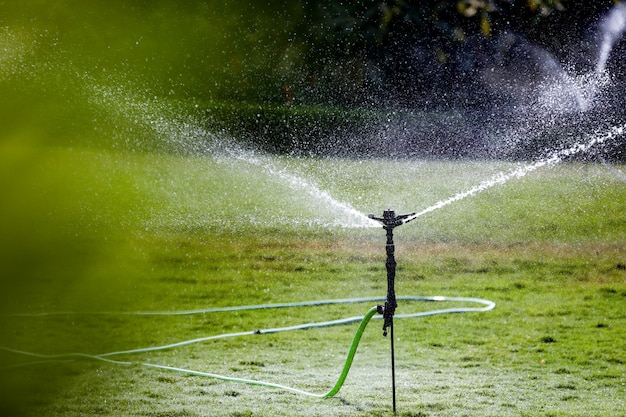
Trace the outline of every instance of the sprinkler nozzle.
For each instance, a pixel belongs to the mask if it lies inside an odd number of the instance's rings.
[[[384,210],[382,218],[377,217],[373,214],[369,214],[368,218],[381,222],[383,224],[383,228],[388,229],[392,229],[405,223],[409,221],[413,220],[416,213],[411,213],[403,215],[395,216],[395,211],[391,210]]]

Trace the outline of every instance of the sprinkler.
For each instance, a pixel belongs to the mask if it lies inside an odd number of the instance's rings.
[[[125,366],[139,366],[196,376],[277,389],[317,398],[332,398],[339,392],[348,375],[362,335],[369,322],[378,314],[383,316],[383,337],[390,331],[391,335],[392,386],[393,396],[393,411],[396,415],[395,369],[393,323],[397,300],[408,301],[449,302],[467,302],[483,304],[483,307],[459,307],[396,315],[397,319],[417,318],[443,314],[491,311],[495,306],[494,302],[477,298],[433,296],[400,296],[396,298],[394,286],[396,264],[394,254],[393,229],[418,217],[415,213],[396,216],[393,210],[386,210],[381,219],[369,214],[369,218],[381,222],[387,233],[387,245],[386,243],[388,290],[386,299],[380,296],[375,297],[293,302],[272,304],[244,305],[224,307],[212,307],[194,310],[170,311],[102,312],[85,313],[63,312],[13,314],[14,317],[30,317],[86,314],[136,316],[176,316],[225,312],[320,306],[320,305],[379,302],[384,301],[384,305],[372,306],[364,316],[348,317],[329,321],[311,322],[283,327],[258,329],[211,335],[160,345],[95,354],[83,353],[70,353],[54,355],[48,355],[0,346],[0,351],[36,358],[35,362],[28,362],[16,365],[16,367],[60,361],[90,360]],[[229,376],[144,361],[125,361],[113,359],[117,356],[147,353],[173,349],[198,343],[235,337],[262,335],[350,324],[360,322],[353,339],[347,357],[340,374],[333,387],[326,393],[315,393],[277,383]]]
[[[387,257],[386,261],[387,279],[387,297],[384,305],[378,305],[377,308],[378,313],[383,315],[384,322],[383,325],[383,336],[386,337],[388,333],[389,328],[391,344],[392,391],[392,402],[394,415],[396,411],[395,365],[393,323],[393,318],[397,304],[395,292],[395,281],[396,263],[394,254],[395,248],[393,237],[393,229],[415,218],[415,213],[396,216],[394,210],[385,210],[382,218],[375,217],[373,214],[368,215],[368,218],[381,222],[386,232],[386,251]]]

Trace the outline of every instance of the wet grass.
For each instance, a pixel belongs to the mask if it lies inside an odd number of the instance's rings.
[[[39,162],[25,176],[13,176],[14,198],[4,200],[4,281],[1,345],[44,354],[71,352],[99,353],[157,345],[216,334],[295,324],[363,314],[369,305],[332,306],[171,317],[146,317],[88,314],[95,312],[183,310],[220,306],[385,295],[384,231],[319,226],[332,215],[308,196],[242,160],[61,148],[21,148],[9,154],[14,168],[35,158]],[[397,230],[398,294],[484,297],[498,303],[494,311],[396,321],[396,343],[399,416],[500,416],[621,415],[625,405],[626,297],[625,218],[626,189],[620,179],[602,165],[567,164],[494,189],[431,214]],[[352,371],[337,399],[318,400],[269,389],[150,369],[137,364],[126,366],[83,361],[57,362],[7,368],[33,359],[2,351],[2,410],[12,415],[64,416],[81,415],[177,416],[390,415],[389,345],[376,322],[366,331]],[[166,351],[122,357],[138,363],[144,361],[284,384],[323,393],[335,382],[355,326],[333,328],[219,340]],[[399,211],[410,211],[412,202],[433,203],[511,166],[499,163],[278,159],[270,161],[364,210],[383,210],[389,184],[403,186],[390,198]],[[75,315],[16,317],[7,313],[76,311]],[[398,314],[441,307],[409,302],[400,304]],[[301,216],[320,221],[301,224],[293,220]]]
[[[236,36],[215,48],[216,35],[240,24],[240,3],[220,8],[211,28],[192,24],[180,2],[146,19],[144,8],[64,4],[52,8],[33,2],[4,2],[5,25],[0,32],[2,51],[0,89],[0,346],[42,354],[99,353],[165,344],[210,335],[361,315],[369,305],[328,306],[284,310],[153,317],[92,313],[185,310],[219,306],[385,295],[386,291],[383,230],[334,227],[335,222],[350,224],[351,218],[309,190],[314,186],[365,213],[392,208],[402,213],[420,210],[518,165],[499,162],[275,158],[233,147],[232,140],[208,128],[207,111],[196,97],[210,97],[234,61],[222,55],[225,50],[263,64],[272,54],[253,57],[233,45],[244,39]],[[626,202],[623,167],[571,163],[539,171],[432,213],[396,230],[399,294],[469,296],[495,300],[498,308],[487,313],[398,320],[396,328],[399,416],[623,416],[625,392]],[[337,399],[319,400],[273,390],[146,368],[138,363],[150,362],[273,382],[324,393],[335,381],[354,331],[352,326],[219,340],[165,351],[122,357],[132,365],[115,365],[83,360],[26,364],[39,359],[0,350],[0,415],[23,416],[390,416],[389,345],[376,321],[365,333],[351,373]],[[431,304],[401,303],[398,313],[433,308]],[[14,313],[57,313],[74,314],[18,316]],[[177,42],[188,38],[194,54]],[[260,82],[254,73],[241,76]]]

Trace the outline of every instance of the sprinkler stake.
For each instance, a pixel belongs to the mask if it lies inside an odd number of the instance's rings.
[[[396,263],[394,254],[395,250],[395,245],[393,239],[393,229],[413,219],[414,213],[396,216],[394,210],[385,210],[382,218],[375,217],[372,213],[368,217],[371,219],[381,222],[386,232],[386,251],[387,257],[386,261],[387,279],[388,286],[387,289],[387,297],[384,306],[379,305],[377,310],[379,314],[382,314],[384,319],[383,330],[383,336],[386,337],[388,333],[386,329],[390,329],[391,349],[392,381],[393,411],[395,415],[396,411],[395,367],[394,339],[393,330],[393,318],[397,305],[395,291],[395,279]]]

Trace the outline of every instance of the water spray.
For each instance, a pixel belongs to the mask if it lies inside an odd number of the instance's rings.
[[[388,237],[386,241],[388,290],[386,298],[378,297],[306,301],[275,304],[245,305],[226,307],[212,307],[194,310],[174,311],[97,312],[88,313],[58,312],[12,314],[13,317],[39,317],[65,315],[86,315],[175,316],[256,310],[290,308],[301,308],[333,304],[338,305],[358,303],[382,302],[386,304],[371,307],[364,316],[349,317],[335,320],[305,323],[286,327],[258,329],[206,336],[163,345],[96,354],[78,353],[51,355],[25,351],[0,345],[0,350],[21,356],[33,358],[32,362],[18,363],[10,367],[15,368],[62,361],[91,360],[122,366],[140,366],[201,377],[265,387],[317,398],[332,398],[338,393],[347,377],[363,332],[371,319],[383,319],[383,335],[390,331],[391,335],[393,409],[396,413],[395,366],[393,328],[394,319],[420,318],[444,314],[479,312],[486,312],[495,308],[495,302],[477,298],[434,296],[430,297],[418,296],[396,296],[394,287],[396,263],[394,253],[393,229],[424,215],[513,179],[520,178],[542,167],[555,165],[566,158],[620,137],[626,134],[626,122],[603,132],[588,136],[587,141],[579,143],[569,148],[554,152],[544,159],[506,173],[501,173],[489,180],[416,213],[396,216],[395,212],[391,210],[384,211],[382,219],[369,214],[369,219],[382,223]],[[344,364],[338,379],[328,392],[319,394],[272,382],[240,378],[144,361],[125,361],[112,359],[122,355],[135,355],[172,349],[210,341],[238,337],[255,337],[259,335],[281,333],[309,329],[344,325],[359,323]],[[457,307],[396,315],[397,300],[410,301],[478,303],[482,307]]]
[[[378,313],[383,315],[384,322],[383,327],[383,336],[387,337],[387,328],[390,332],[391,350],[392,388],[392,396],[393,412],[396,413],[395,365],[394,339],[393,326],[393,318],[397,304],[395,292],[395,276],[397,264],[395,260],[395,245],[393,239],[393,229],[415,218],[415,213],[406,214],[397,216],[393,210],[384,210],[382,218],[376,217],[371,213],[368,218],[381,222],[386,232],[386,251],[387,257],[386,261],[387,279],[387,297],[384,305],[377,305]]]
[[[596,66],[596,73],[600,74],[605,71],[609,55],[616,41],[620,39],[626,29],[626,4],[618,3],[614,7],[605,18],[601,25],[602,39],[601,41],[599,57]]]

